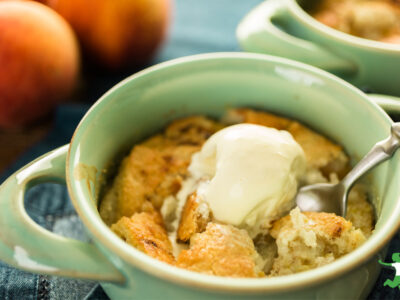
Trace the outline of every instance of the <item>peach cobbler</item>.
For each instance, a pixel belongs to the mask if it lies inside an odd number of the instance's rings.
[[[400,43],[400,1],[396,0],[323,0],[318,3],[310,12],[317,20],[329,26],[341,31],[360,37],[390,43]]]
[[[106,190],[99,207],[101,217],[121,239],[152,257],[178,267],[211,275],[237,277],[257,277],[285,275],[304,271],[327,264],[357,248],[370,236],[374,226],[374,213],[372,205],[368,202],[365,185],[357,184],[350,193],[346,219],[331,213],[317,212],[301,212],[293,201],[299,186],[322,182],[336,182],[349,171],[349,159],[342,147],[296,121],[268,113],[249,109],[232,109],[219,122],[199,115],[174,121],[165,130],[134,146],[129,154],[122,161],[117,175]]]

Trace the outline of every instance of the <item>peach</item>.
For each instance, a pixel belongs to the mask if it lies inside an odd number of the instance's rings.
[[[79,70],[79,53],[76,39],[72,30],[62,17],[46,6],[32,1],[0,1],[0,128],[6,128],[21,127],[49,113],[59,101],[63,100],[74,88]]]
[[[165,36],[169,21],[169,16],[171,4],[171,0],[44,0],[45,3],[54,9],[64,17],[72,26],[76,32],[83,48],[91,59],[92,57],[96,63],[111,69],[119,69],[131,66],[143,65],[150,60]]]

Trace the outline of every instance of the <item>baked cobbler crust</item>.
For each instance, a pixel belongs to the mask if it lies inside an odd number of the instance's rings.
[[[352,251],[362,244],[366,238],[360,229],[355,229],[351,222],[344,219],[344,218],[331,213],[315,212],[307,212],[301,213],[297,207],[290,214],[275,222],[270,235],[276,240],[277,248],[277,256],[274,260],[270,276],[286,275],[304,271],[324,265]]]
[[[222,127],[219,123],[202,117],[191,117],[173,122],[166,130],[164,134],[157,135],[134,147],[128,156],[123,159],[117,176],[105,195],[100,206],[100,213],[104,221],[110,226],[124,216],[130,217],[134,213],[142,211],[142,206],[150,201],[156,209],[160,209],[165,198],[169,195],[174,195],[180,189],[182,181],[187,175],[187,168],[190,163],[192,154],[198,151],[206,139]]]
[[[159,212],[154,210],[146,212],[134,213],[130,218],[126,217],[123,217],[116,223],[111,226],[111,229],[120,237],[129,244],[152,257],[168,263],[173,264],[175,259],[172,253],[172,246],[165,228],[163,222],[162,218]]]
[[[204,232],[195,234],[191,237],[190,244],[190,248],[181,252],[177,260],[177,266],[190,270],[207,274],[220,276],[241,277],[259,277],[265,275],[257,266],[257,261],[258,255],[255,250],[253,242],[245,230],[241,230],[229,225],[218,224],[210,222]]]
[[[182,211],[177,232],[177,237],[179,241],[185,242],[189,241],[192,235],[196,233],[203,232],[206,228],[207,225],[212,219],[211,213],[207,203],[204,202],[198,197],[196,192],[193,192],[187,199]]]
[[[349,160],[342,147],[298,122],[269,113],[248,109],[231,109],[221,123],[199,116],[186,118],[172,122],[163,133],[158,134],[133,147],[129,155],[123,159],[116,177],[103,198],[99,208],[101,216],[114,232],[128,243],[143,252],[164,262],[194,271],[220,276],[243,277],[275,276],[300,272],[326,264],[357,248],[372,232],[374,225],[374,214],[372,206],[368,201],[366,192],[359,184],[352,190],[349,196],[347,220],[332,214],[320,213],[302,213],[297,209],[291,211],[290,215],[276,221],[268,234],[256,236],[253,242],[247,231],[230,225],[220,224],[213,219],[212,213],[207,204],[193,192],[185,200],[180,208],[177,202],[177,194],[187,176],[192,154],[199,151],[204,142],[214,133],[230,124],[237,123],[251,123],[289,131],[304,150],[308,164],[308,174],[302,184],[310,184],[318,182],[335,182],[349,170]],[[176,251],[176,245],[185,249]]]

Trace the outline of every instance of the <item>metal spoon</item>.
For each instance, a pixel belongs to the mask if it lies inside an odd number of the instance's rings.
[[[302,187],[299,191],[296,197],[296,203],[301,211],[310,211],[334,213],[344,217],[346,214],[348,194],[351,188],[357,180],[371,169],[378,165],[382,162],[390,158],[400,146],[400,122],[398,123],[393,123],[391,127],[391,135],[387,138],[377,143],[373,147],[355,167],[337,184],[315,184]]]

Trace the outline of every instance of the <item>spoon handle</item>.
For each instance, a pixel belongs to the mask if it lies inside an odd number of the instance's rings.
[[[391,135],[387,138],[377,143],[350,172],[346,175],[342,181],[342,184],[346,192],[348,192],[355,182],[363,175],[371,169],[379,164],[384,161],[390,158],[400,146],[400,122],[396,123],[393,123],[391,127]]]

